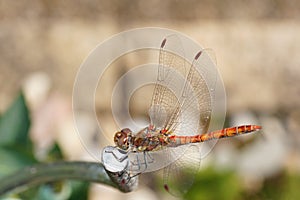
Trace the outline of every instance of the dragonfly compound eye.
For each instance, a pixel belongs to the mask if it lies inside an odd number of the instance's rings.
[[[124,150],[127,150],[129,146],[128,139],[128,133],[122,130],[122,131],[116,133],[114,137],[114,141],[115,145]]]
[[[128,135],[129,135],[133,132],[128,128],[125,128],[121,130],[121,132],[126,133]]]

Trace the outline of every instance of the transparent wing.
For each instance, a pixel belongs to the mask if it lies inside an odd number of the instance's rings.
[[[207,132],[211,118],[212,108],[214,100],[214,92],[217,74],[216,68],[211,61],[206,51],[202,49],[195,57],[192,64],[190,66],[186,81],[183,90],[180,102],[181,102],[180,109],[179,107],[180,112],[174,112],[170,120],[167,124],[167,129],[173,130],[178,135],[194,135],[203,133]]]
[[[157,171],[169,165],[174,162],[176,158],[175,159],[174,155],[169,154],[170,152],[169,148],[164,148],[159,151],[154,151],[134,152],[130,152],[128,156],[130,162],[129,165],[129,172],[134,175],[142,173]]]
[[[164,168],[163,173],[164,188],[170,193],[175,196],[181,196],[187,192],[192,185],[194,181],[195,174],[199,171],[200,168],[201,156],[198,145],[194,145],[192,144],[187,147],[186,146],[185,151],[183,156],[176,160],[170,165]],[[177,151],[177,148],[170,150],[173,151]]]
[[[157,80],[153,94],[151,105],[149,111],[149,115],[151,120],[151,124],[159,128],[165,128],[167,121],[169,121],[174,112],[178,109],[180,105],[179,102],[185,81],[187,72],[186,74],[184,55],[184,51],[180,39],[175,35],[170,35],[164,39],[161,45],[159,56],[159,60]]]
[[[214,105],[215,88],[217,76],[217,71],[214,64],[206,50],[201,50],[195,57],[189,71],[182,95],[182,104],[180,108],[181,112],[176,114],[177,116],[171,118],[175,121],[171,121],[168,125],[172,129],[174,129],[177,135],[193,135],[207,132],[210,124],[212,109]],[[209,141],[208,143],[202,144],[192,144],[184,145],[184,148],[177,147],[175,148],[169,148],[169,158],[171,154],[175,161],[170,163],[171,164],[164,169],[164,184],[167,191],[176,196],[180,196],[185,193],[192,185],[195,176],[198,172],[200,168],[200,164],[203,154],[206,155],[213,147],[216,143],[216,141]],[[175,127],[179,124],[179,127]]]
[[[206,50],[199,51],[191,65],[188,61],[184,59],[184,51],[179,38],[174,35],[172,35],[163,40],[160,51],[157,81],[154,91],[151,105],[149,111],[149,115],[151,120],[151,124],[159,128],[164,128],[177,135],[195,135],[201,133],[207,132],[211,118],[212,106],[214,99],[214,92],[217,75],[216,67]]]
[[[210,124],[211,120],[216,111],[213,110],[216,106],[215,98],[216,94],[216,87],[218,77],[218,73],[214,56],[212,54],[211,50],[207,49],[203,49],[196,55],[191,68],[190,73],[192,77],[188,78],[188,82],[192,85],[193,91],[186,90],[188,96],[194,95],[198,102],[198,111],[197,111],[191,112],[196,115],[199,111],[198,116],[198,125],[197,134],[201,134],[209,132]],[[203,144],[198,145],[201,150],[201,158],[204,158],[211,150],[214,147],[218,140],[211,140],[213,141],[208,141]],[[182,109],[184,113],[183,112],[184,121],[187,123],[184,123],[185,129],[189,129],[190,126],[193,126],[193,124],[189,123],[191,121],[190,117],[191,109],[183,107]],[[189,102],[184,106],[189,107]]]
[[[173,165],[175,170],[178,166],[179,167],[184,169],[184,166],[189,166],[191,161],[194,163],[199,163],[201,159],[200,160],[199,146],[192,144],[188,145],[184,145],[176,147],[162,148],[161,150],[157,151],[132,152],[128,153],[129,163],[130,161],[128,170],[131,174],[135,175],[137,174],[150,172],[157,171],[168,166]],[[194,154],[191,153],[193,149]],[[193,155],[193,159],[190,157]],[[196,155],[199,156],[196,159]],[[193,146],[193,148],[190,147]],[[194,147],[197,146],[197,148]]]

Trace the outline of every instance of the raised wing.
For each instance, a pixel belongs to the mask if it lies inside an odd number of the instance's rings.
[[[151,119],[151,124],[157,127],[165,129],[175,134],[182,135],[194,135],[207,132],[211,116],[217,72],[215,67],[211,67],[213,64],[206,50],[202,50],[196,55],[192,64],[184,59],[184,51],[179,38],[174,35],[172,35],[165,38],[161,44],[157,81],[154,91],[151,106],[149,110],[149,114]]]
[[[180,108],[181,112],[176,114],[181,116],[174,117],[174,121],[169,122],[168,125],[177,124],[179,120],[181,125],[180,131],[177,131],[179,135],[194,135],[204,133],[206,133],[208,130],[211,118],[212,109],[214,101],[214,94],[217,75],[217,71],[212,62],[207,51],[205,50],[200,50],[196,55],[189,69],[189,72],[185,84],[182,95],[182,104]]]
[[[177,135],[192,135],[206,133],[208,130],[211,118],[217,74],[216,69],[206,50],[202,50],[196,54],[189,70],[183,91],[180,109],[180,112],[175,112],[171,118],[172,120],[167,123],[170,129],[175,130]],[[189,144],[173,148],[169,148],[168,156],[171,157],[166,160],[174,160],[171,164],[164,168],[164,188],[170,193],[176,196],[180,196],[188,191],[194,180],[196,174],[200,168],[200,164],[203,154],[203,148],[211,149],[217,141],[210,141],[211,144]]]
[[[151,120],[151,124],[159,128],[166,128],[167,122],[169,122],[174,114],[180,107],[180,102],[179,102],[187,75],[187,71],[185,67],[184,52],[183,47],[179,38],[175,35],[170,35],[164,39],[161,45],[159,56],[159,60],[157,80],[153,94],[151,105],[149,111],[149,115]]]

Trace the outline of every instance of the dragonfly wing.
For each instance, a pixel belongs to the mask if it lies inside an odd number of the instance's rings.
[[[164,39],[161,46],[159,57],[159,62],[157,80],[153,94],[151,105],[149,111],[149,115],[151,120],[151,124],[157,127],[166,129],[178,135],[194,135],[207,132],[210,122],[214,97],[215,86],[217,77],[217,70],[214,63],[206,50],[200,51],[195,57],[191,65],[188,61],[184,59],[184,51],[180,39],[175,35],[171,35]]]
[[[175,154],[171,156],[167,156],[165,155],[170,155],[169,153],[169,149],[167,148],[163,148],[159,151],[154,151],[134,152],[130,152],[128,156],[129,160],[129,172],[134,175],[137,174],[149,172],[157,171],[171,164],[174,160],[176,156],[176,154]]]
[[[157,127],[166,129],[173,134],[186,136],[195,135],[208,132],[213,110],[216,82],[218,75],[216,65],[210,55],[210,52],[206,50],[202,50],[198,53],[196,55],[191,63],[184,59],[183,47],[179,38],[174,35],[170,35],[162,43],[160,51],[157,81],[154,91],[151,106],[149,110],[149,114],[151,119],[151,124]],[[208,144],[206,149],[211,149],[217,141],[213,141]],[[174,161],[179,157],[175,157]]]
[[[178,101],[181,95],[186,76],[185,62],[184,55],[184,50],[179,37],[175,35],[171,35],[166,37],[163,41],[161,45],[159,56],[159,60],[157,80],[153,94],[151,105],[149,111],[149,115],[151,120],[151,124],[155,126],[155,127],[164,128],[163,126],[169,121],[172,115],[176,109],[179,105]]]
[[[217,70],[214,63],[206,50],[201,50],[196,56],[190,67],[183,90],[180,109],[180,112],[174,114],[171,118],[174,121],[170,121],[166,126],[171,128],[178,135],[194,135],[208,132],[214,106],[216,81],[218,76]],[[182,147],[170,148],[169,156],[172,155],[172,157],[176,156],[175,162],[172,163],[164,169],[164,175],[165,189],[172,194],[176,196],[183,194],[190,188],[193,182],[195,175],[199,171],[201,159],[210,152],[217,141],[208,141],[204,144],[195,144],[183,145]]]
[[[184,156],[189,151],[188,155],[190,155],[191,150],[187,151],[187,149],[190,149],[189,145],[181,145],[183,146],[173,147],[161,147],[161,149],[156,151],[129,152],[128,154],[129,164],[129,169],[130,173],[135,175],[136,174],[150,172],[157,171],[168,166],[173,163],[178,159]]]
[[[199,111],[198,119],[199,119],[198,123],[197,134],[206,133],[213,130],[210,129],[210,124],[212,117],[219,111],[216,111],[217,104],[215,100],[217,85],[218,76],[218,72],[216,66],[216,62],[214,57],[210,49],[204,49],[196,55],[191,67],[188,77],[188,82],[193,87],[193,91],[188,90],[187,96],[192,96],[196,97],[198,104],[198,113]],[[217,142],[219,140],[211,140],[213,141],[208,141],[201,145],[201,157],[203,158],[208,155]],[[183,108],[183,116],[187,118],[184,124],[186,126],[185,129],[189,129],[188,127],[193,125],[189,123],[191,121],[189,112],[196,114],[191,108]],[[190,98],[188,98],[187,104],[183,105],[186,107],[189,107]],[[219,116],[224,115],[224,113],[218,113]]]
[[[217,70],[214,64],[206,50],[201,50],[195,57],[192,63],[188,69],[188,73],[183,89],[180,100],[180,106],[177,112],[173,112],[172,115],[167,123],[166,127],[174,132],[178,135],[195,135],[207,132],[210,124],[212,109],[214,105],[215,88],[217,77]]]
[[[200,154],[198,145],[189,145],[185,150],[183,155],[178,159],[174,162],[165,168],[164,169],[163,176],[164,186],[166,190],[170,193],[175,196],[181,196],[185,194],[189,189],[192,185],[194,181],[194,177],[195,177],[200,168],[201,154]],[[176,148],[174,148],[174,151],[177,151]]]

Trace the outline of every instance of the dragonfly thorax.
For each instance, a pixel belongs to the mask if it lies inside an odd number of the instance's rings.
[[[123,150],[128,151],[136,152],[149,151],[153,151],[160,150],[162,146],[167,146],[170,142],[169,137],[170,132],[164,129],[156,128],[155,127],[150,125],[150,126],[145,128],[134,134],[132,134],[132,131],[128,128],[123,129],[115,134],[114,137],[114,142],[117,147]]]
[[[126,150],[128,150],[130,144],[130,140],[132,131],[128,128],[125,128],[120,131],[116,133],[115,133],[114,137],[114,141],[115,145],[121,149]]]

